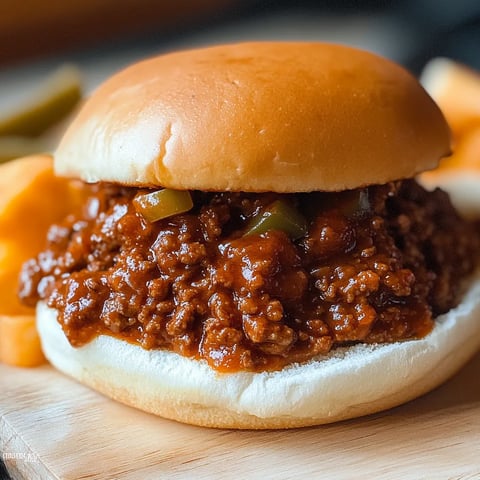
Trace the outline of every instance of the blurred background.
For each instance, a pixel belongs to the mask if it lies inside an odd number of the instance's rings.
[[[21,0],[0,0],[0,97],[8,96],[7,88],[20,88],[19,81],[29,82],[32,76],[42,74],[61,62],[75,62],[84,72],[88,86],[96,84],[113,71],[136,59],[163,51],[200,45],[252,39],[327,40],[355,45],[380,53],[401,63],[418,73],[426,61],[435,56],[448,56],[480,69],[480,1],[476,0],[296,0]]]
[[[80,69],[83,95],[87,95],[104,79],[131,62],[162,52],[202,45],[249,40],[316,40],[338,42],[353,45],[379,53],[404,65],[418,75],[429,58],[441,56],[448,57],[480,70],[480,0],[315,0],[45,0],[0,0],[0,131],[2,118],[7,118],[30,98],[31,93],[59,64],[72,63]]]

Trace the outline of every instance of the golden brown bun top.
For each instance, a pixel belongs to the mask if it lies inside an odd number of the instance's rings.
[[[99,88],[87,102],[64,136],[54,158],[57,174],[78,177],[90,182],[111,181],[134,185],[161,186],[180,189],[289,192],[319,190],[341,190],[408,177],[437,165],[439,159],[450,153],[450,135],[448,127],[439,109],[413,76],[396,64],[370,53],[344,46],[319,43],[247,43],[213,47],[164,55],[138,63],[112,77]]]

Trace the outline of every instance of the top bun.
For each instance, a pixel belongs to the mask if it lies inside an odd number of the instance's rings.
[[[56,153],[55,168],[58,175],[78,177],[88,182],[108,181],[137,186],[158,186],[179,189],[294,192],[320,190],[331,191],[347,189],[409,177],[436,166],[440,158],[450,153],[450,135],[448,126],[439,109],[413,76],[401,67],[374,54],[344,46],[320,43],[247,43],[212,47],[164,55],[140,62],[115,75],[103,84],[86,103],[66,133]]]

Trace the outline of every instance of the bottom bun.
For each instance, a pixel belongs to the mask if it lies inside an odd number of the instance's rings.
[[[328,423],[369,414],[390,408],[419,396],[436,387],[456,372],[480,348],[480,277],[477,276],[466,293],[461,304],[447,314],[440,316],[433,331],[423,339],[380,345],[360,345],[337,349],[308,363],[291,365],[280,371],[256,373],[247,372],[217,373],[204,362],[186,358],[170,351],[156,350],[149,351],[109,336],[100,336],[81,348],[71,348],[56,319],[56,311],[39,303],[37,314],[38,328],[46,356],[56,368],[109,397],[129,405],[166,418],[200,426],[247,429],[290,428]]]

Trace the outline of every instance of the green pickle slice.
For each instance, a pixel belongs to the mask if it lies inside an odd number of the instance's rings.
[[[56,70],[41,84],[28,102],[17,110],[5,116],[0,118],[0,136],[19,136],[34,137],[41,134],[64,118],[74,107],[82,97],[82,90],[81,77],[78,69],[70,65],[65,65]]]
[[[193,207],[193,202],[189,191],[184,191],[169,189],[163,189],[148,193],[140,193],[135,196],[133,200],[133,204],[137,212],[141,214],[148,222],[153,222],[181,213],[188,211]]]
[[[245,236],[252,235],[259,235],[270,230],[281,230],[288,234],[294,241],[304,236],[307,232],[307,222],[304,216],[293,206],[289,202],[282,200],[276,200],[264,210],[256,216],[251,219],[246,231]]]
[[[3,137],[0,137],[0,164],[8,161],[17,158],[33,154],[47,153],[51,150],[49,143],[43,139],[32,138],[13,136],[7,136]]]

